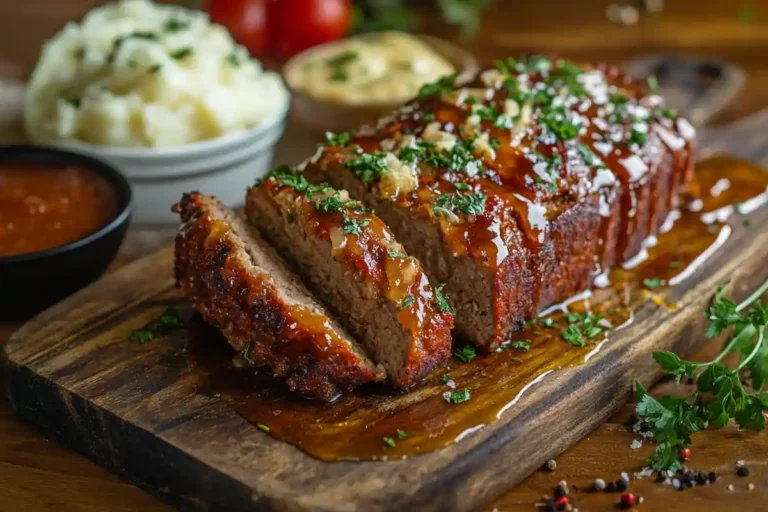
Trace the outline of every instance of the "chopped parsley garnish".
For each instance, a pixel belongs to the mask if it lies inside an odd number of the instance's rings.
[[[430,123],[434,121],[435,120],[435,116],[434,112],[428,111],[424,113],[424,120],[428,123]]]
[[[734,201],[733,205],[734,211],[738,214],[744,214],[743,205],[743,203],[739,201]]]
[[[400,429],[397,429],[397,438],[400,439],[406,438],[408,434],[404,431]]]
[[[478,193],[462,194],[457,192],[452,194],[442,194],[437,197],[433,206],[433,213],[436,215],[441,215],[452,219],[456,218],[455,211],[467,214],[479,215],[485,211],[486,195],[482,193]]]
[[[581,124],[568,119],[564,106],[552,108],[546,109],[541,121],[547,128],[552,133],[560,140],[570,140],[577,137],[581,128]]]
[[[659,115],[662,117],[672,120],[672,121],[676,121],[678,117],[678,113],[676,110],[667,108],[663,108],[658,110]]]
[[[444,313],[455,313],[454,308],[450,304],[447,296],[443,290],[446,284],[441,284],[435,288],[435,298],[436,304],[439,310]]]
[[[684,378],[694,379],[697,390],[687,396],[666,395],[658,399],[650,395],[640,383],[636,383],[637,413],[645,422],[659,445],[647,462],[654,471],[676,471],[681,469],[682,450],[692,443],[691,436],[707,427],[723,428],[732,418],[741,429],[764,430],[766,425],[765,414],[768,410],[768,392],[764,389],[768,381],[768,347],[766,343],[766,326],[768,322],[768,310],[761,300],[768,289],[767,280],[744,301],[738,304],[724,296],[724,285],[718,288],[705,315],[710,323],[705,332],[709,339],[718,337],[727,329],[731,329],[722,352],[710,362],[695,362],[682,359],[674,352],[654,352],[653,357],[666,374],[674,376],[679,381]],[[721,362],[730,351],[740,354],[739,362],[734,370]],[[714,400],[704,399],[710,395]]]
[[[386,164],[386,154],[381,152],[370,154],[363,154],[358,158],[345,162],[345,167],[353,170],[356,176],[366,183],[371,182],[380,178],[382,174],[388,172]]]
[[[561,337],[566,341],[574,345],[581,347],[585,345],[581,331],[575,326],[571,325],[561,333]]]
[[[450,375],[446,373],[447,374],[443,374],[440,379],[443,383],[446,383],[450,381],[451,379]]]
[[[164,29],[169,32],[177,32],[183,30],[188,29],[190,25],[189,21],[177,19],[178,18],[172,18],[167,20],[164,25]]]
[[[658,91],[659,87],[658,78],[654,75],[649,75],[647,78],[647,84],[650,90],[654,92]]]
[[[473,95],[467,95],[463,100],[463,104],[469,105],[473,105],[474,104],[479,103],[480,100],[477,97]]]
[[[135,330],[131,335],[131,338],[140,343],[145,343],[153,340],[154,336],[150,330],[146,329]]]
[[[630,135],[629,142],[636,144],[641,147],[645,145],[648,141],[648,136],[647,132],[639,129],[633,124]]]
[[[225,62],[226,62],[234,67],[239,67],[241,64],[239,59],[236,53],[232,52],[225,58]]]
[[[333,190],[327,183],[322,183],[318,185],[314,185],[309,183],[304,176],[298,173],[294,173],[289,167],[284,165],[277,168],[267,174],[265,178],[287,187],[291,187],[298,192],[304,193],[307,199],[311,199],[314,193],[316,193]]]
[[[455,182],[454,185],[455,188],[462,191],[471,190],[472,186],[467,183],[461,182]]]
[[[578,143],[576,146],[577,150],[582,157],[586,165],[591,166],[599,166],[604,167],[603,163],[594,153],[588,146],[582,143]]]
[[[406,257],[405,253],[400,252],[388,251],[388,256],[394,259],[405,259]]]
[[[391,447],[395,447],[396,445],[396,443],[394,439],[389,437],[384,437],[383,440],[385,444]]]
[[[417,95],[417,99],[423,99],[434,96],[450,93],[454,88],[455,81],[457,74],[453,74],[451,75],[443,76],[435,82],[422,85]]]
[[[335,68],[344,66],[358,59],[359,53],[353,50],[349,50],[341,53],[337,55],[326,60],[326,65]]]
[[[331,81],[343,82],[349,80],[349,75],[347,71],[343,69],[339,68],[334,68],[329,77]]]
[[[481,120],[486,121],[496,121],[497,117],[499,117],[499,113],[494,105],[490,105],[486,106],[480,106],[473,108],[473,114],[478,116]]]
[[[173,330],[184,326],[184,321],[176,308],[171,306],[166,309],[161,315],[160,318],[152,322],[145,327],[131,333],[130,338],[141,343],[145,343],[153,340],[156,335],[163,335]]]
[[[650,290],[656,289],[656,288],[660,287],[662,283],[662,279],[658,277],[655,277],[651,278],[647,278],[643,280],[644,287]]]
[[[406,309],[409,307],[414,304],[415,300],[414,296],[409,294],[404,298],[399,307],[400,312],[401,311]]]
[[[346,146],[350,141],[352,137],[351,133],[347,132],[342,132],[337,134],[329,131],[325,133],[326,144],[329,146]]]
[[[459,404],[470,400],[470,389],[462,389],[460,390],[456,390],[444,393],[443,396],[445,401],[449,403],[455,404]]]
[[[535,72],[543,74],[547,74],[552,67],[552,63],[550,59],[544,56],[538,55],[534,55],[528,59],[527,66],[527,70],[531,72]]]
[[[342,231],[346,234],[352,234],[358,237],[361,233],[361,229],[367,226],[371,222],[371,218],[356,219],[349,217],[345,212],[342,224]]]
[[[248,361],[250,362],[250,357],[252,349],[252,342],[249,341],[246,346],[243,353],[243,357]]]
[[[669,264],[669,268],[681,268],[683,264],[681,261],[671,261]]]
[[[469,362],[476,357],[476,353],[474,348],[470,345],[466,345],[459,350],[454,351],[453,355],[458,359],[463,362]]]
[[[79,98],[64,98],[64,101],[76,109],[80,107],[81,105],[81,99]]]
[[[341,213],[346,209],[355,207],[358,203],[353,200],[343,201],[340,196],[340,192],[336,192],[335,194],[315,202],[315,206],[318,211],[324,213]]]
[[[501,145],[500,139],[493,137],[492,136],[489,140],[489,146],[493,149],[499,149]]]
[[[172,59],[177,60],[181,60],[186,58],[192,55],[193,51],[191,48],[187,47],[188,48],[184,48],[171,52],[169,55]]]
[[[148,68],[148,72],[153,74],[159,72],[162,68],[163,67],[159,64],[156,64]]]
[[[540,325],[541,325],[547,328],[552,328],[556,326],[555,322],[550,318],[544,318],[539,321]]]
[[[510,345],[511,348],[525,352],[527,352],[530,350],[531,346],[530,340],[526,339],[521,340],[517,340],[513,341]]]
[[[257,424],[257,428],[261,430],[266,433],[269,433],[271,428],[266,425],[262,424]]]

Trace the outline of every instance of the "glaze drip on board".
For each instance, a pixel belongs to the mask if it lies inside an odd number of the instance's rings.
[[[269,429],[269,435],[292,444],[322,460],[390,460],[432,451],[451,445],[496,420],[525,396],[526,392],[560,369],[582,364],[611,342],[611,334],[604,340],[600,335],[580,348],[564,341],[560,335],[568,324],[561,311],[549,315],[556,326],[532,325],[516,335],[512,341],[528,340],[531,350],[524,351],[512,348],[512,344],[502,351],[476,357],[466,364],[453,357],[447,365],[434,371],[421,386],[405,394],[395,394],[381,386],[371,386],[342,397],[333,404],[322,404],[297,398],[265,372],[246,368],[236,369],[231,350],[214,330],[195,320],[189,329],[192,340],[189,352],[199,384],[198,390],[219,397],[250,422]],[[702,221],[702,215],[729,205],[739,205],[768,190],[768,174],[755,165],[722,157],[716,157],[699,165],[696,175],[702,193],[693,210],[682,211],[669,231],[646,243],[647,258],[628,269],[618,268],[605,277],[611,285],[592,289],[591,297],[569,304],[567,309],[572,312],[586,311],[602,315],[616,329],[631,322],[635,311],[642,307],[676,308],[676,304],[667,302],[668,290],[663,284],[693,277],[698,273],[687,270],[701,262],[701,254],[712,254],[726,243],[733,226],[744,221],[733,207],[732,218],[708,224]],[[454,390],[469,389],[470,399],[459,404],[446,402],[444,395]],[[726,176],[731,185],[716,195],[711,194],[712,187]],[[660,282],[662,286],[648,290],[648,282]],[[464,345],[459,339],[454,347],[459,349]]]

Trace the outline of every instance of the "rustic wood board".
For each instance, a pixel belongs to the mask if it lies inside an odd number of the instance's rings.
[[[659,376],[650,354],[653,350],[672,349],[687,353],[701,341],[701,312],[716,285],[730,278],[737,298],[768,276],[768,207],[751,214],[752,228],[736,225],[729,241],[692,277],[671,290],[668,299],[681,305],[676,311],[648,304],[636,311],[634,324],[611,335],[609,343],[586,364],[560,370],[528,391],[499,421],[443,450],[398,461],[378,462],[321,462],[291,445],[269,438],[221,401],[197,391],[186,353],[186,331],[179,331],[160,343],[137,344],[127,341],[130,332],[155,318],[167,305],[177,303],[171,277],[172,248],[168,247],[105,278],[35,318],[14,335],[3,351],[7,392],[17,415],[54,439],[72,447],[125,478],[185,510],[471,510],[491,501],[596,427],[624,403],[634,379],[647,384]],[[746,144],[765,122],[765,114],[710,135],[708,145],[749,146],[749,157],[760,147]]]

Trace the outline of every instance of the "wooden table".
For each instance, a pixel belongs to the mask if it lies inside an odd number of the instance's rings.
[[[717,57],[742,66],[749,73],[745,90],[717,120],[723,122],[736,119],[768,105],[768,1],[736,2],[681,0],[670,1],[662,13],[643,16],[637,26],[625,27],[607,22],[604,12],[610,1],[592,0],[548,0],[533,3],[498,0],[486,15],[478,37],[464,44],[486,63],[497,57],[537,51],[556,52],[568,57],[621,61],[633,56],[651,53],[707,55]],[[15,419],[6,403],[0,401],[0,502],[3,510],[38,511],[166,511],[169,507],[62,446],[50,443]],[[768,435],[728,430],[696,434],[691,465],[698,469],[717,470],[722,476],[715,485],[679,493],[648,479],[632,483],[632,489],[646,498],[637,510],[696,510],[706,507],[710,512],[732,510],[765,510],[768,499]],[[491,507],[500,510],[529,510],[563,478],[578,489],[586,489],[594,478],[617,479],[621,472],[638,472],[653,445],[647,442],[637,451],[628,446],[636,437],[623,425],[633,406],[628,407],[558,458],[556,472],[537,472]],[[40,44],[67,20],[74,19],[99,2],[94,0],[29,0],[0,2],[0,73],[13,72],[23,77],[32,69]],[[114,267],[133,259],[162,240],[164,236],[134,228]],[[613,510],[619,494],[597,494],[573,489],[574,505],[583,511]],[[735,477],[735,461],[745,459],[753,474],[747,478]],[[718,349],[713,343],[694,356],[698,359],[710,358]],[[0,344],[17,326],[0,323]],[[654,393],[669,392],[675,385],[667,382],[656,386]],[[430,32],[454,38],[450,28],[438,27]]]

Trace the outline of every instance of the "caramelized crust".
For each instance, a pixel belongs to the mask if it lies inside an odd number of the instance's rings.
[[[430,284],[417,259],[408,256],[387,225],[359,202],[350,199],[346,191],[333,189],[327,186],[310,186],[302,176],[278,168],[247,193],[246,211],[249,221],[260,228],[264,235],[289,261],[293,262],[310,287],[338,316],[348,330],[361,342],[376,361],[384,366],[394,386],[404,389],[416,383],[450,356],[453,317],[447,298]]]
[[[295,278],[276,254],[243,221],[213,198],[198,193],[184,194],[173,210],[181,215],[182,225],[176,239],[175,274],[178,292],[190,301],[206,321],[220,330],[235,350],[241,353],[254,366],[270,366],[274,375],[285,378],[291,390],[328,402],[343,392],[370,381],[381,381],[384,377],[384,370],[370,361],[363,351]]]
[[[310,180],[322,180],[344,188],[378,212],[412,254],[422,260],[431,279],[447,282],[449,295],[456,298],[456,329],[477,345],[493,350],[539,311],[589,287],[591,277],[637,256],[661,227],[691,178],[693,159],[691,124],[663,107],[662,99],[612,66],[576,66],[565,61],[536,57],[525,60],[508,60],[480,73],[472,83],[456,88],[450,79],[425,87],[419,97],[373,127],[364,127],[348,137],[335,137],[312,159],[300,166]],[[420,236],[414,236],[414,225],[419,226]]]

